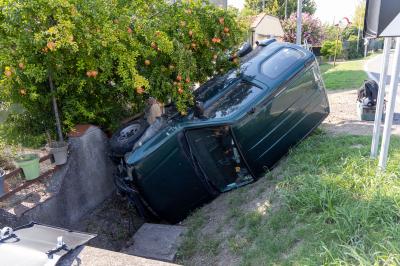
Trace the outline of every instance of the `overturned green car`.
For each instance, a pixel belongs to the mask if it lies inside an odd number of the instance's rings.
[[[162,115],[154,125],[144,124],[142,118],[124,128],[129,128],[128,132],[142,135],[136,137],[135,144],[129,143],[129,150],[120,161],[119,172],[115,178],[117,186],[133,202],[140,213],[146,216],[154,216],[172,223],[180,222],[190,211],[215,198],[219,194],[255,181],[264,175],[265,171],[272,168],[288,151],[292,147],[311,133],[329,115],[329,105],[318,65],[313,54],[299,46],[269,40],[260,43],[256,49],[243,57],[240,69],[230,71],[225,75],[210,80],[195,91],[197,105],[187,116],[171,115]],[[124,134],[122,129],[115,137],[123,142]],[[146,130],[151,131],[146,137]]]

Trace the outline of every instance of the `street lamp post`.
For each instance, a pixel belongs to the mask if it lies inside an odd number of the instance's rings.
[[[285,0],[285,21],[287,18],[287,4],[288,0]]]
[[[296,39],[296,43],[297,45],[301,45],[302,27],[302,1],[304,0],[298,0],[297,7],[297,24]]]

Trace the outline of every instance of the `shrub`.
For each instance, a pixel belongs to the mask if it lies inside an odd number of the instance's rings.
[[[184,113],[193,102],[193,98],[191,89],[196,82],[202,82],[216,73],[231,67],[235,64],[228,61],[225,56],[229,49],[239,43],[242,32],[232,13],[199,1],[186,1],[171,5],[165,1],[147,0],[134,1],[92,0],[54,0],[50,1],[36,0],[0,1],[0,69],[4,70],[0,82],[0,96],[2,100],[11,103],[21,103],[27,111],[24,117],[18,118],[20,124],[28,126],[37,125],[41,131],[47,126],[53,129],[52,118],[50,80],[54,82],[56,89],[54,95],[59,103],[64,129],[68,130],[77,123],[92,123],[111,129],[121,118],[141,109],[146,99],[151,96],[161,101],[171,100],[175,102],[179,111]]]
[[[342,53],[342,42],[340,41],[326,41],[322,43],[321,54],[327,57],[336,55],[335,54],[335,47],[337,47],[336,54],[337,52],[337,56],[340,56]]]
[[[351,35],[348,40],[347,57],[349,59],[355,59],[359,58],[363,56],[364,47],[363,46],[363,41],[360,37],[360,41],[358,41],[358,37],[354,35]],[[357,49],[357,44],[358,46],[358,52]]]
[[[307,13],[302,13],[302,32],[303,34],[302,39],[307,41],[310,44],[316,46],[320,45],[323,38],[323,28],[320,20]],[[285,35],[284,36],[284,40],[288,42],[295,43],[296,41],[296,30],[297,20],[296,13],[294,13],[287,19],[282,21],[282,25],[284,30]]]

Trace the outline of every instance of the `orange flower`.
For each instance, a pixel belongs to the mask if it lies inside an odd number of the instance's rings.
[[[151,61],[147,59],[148,60],[144,60],[146,61],[144,62],[146,66],[149,66],[151,63]]]
[[[224,17],[220,17],[219,20],[219,22],[222,26],[224,23]]]

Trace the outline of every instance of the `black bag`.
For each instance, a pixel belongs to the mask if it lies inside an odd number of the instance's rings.
[[[362,86],[358,91],[358,97],[357,101],[360,102],[364,102],[364,99],[368,98],[367,105],[367,106],[371,107],[376,105],[377,98],[378,94],[379,86],[376,81],[372,80],[365,80],[363,85]]]

